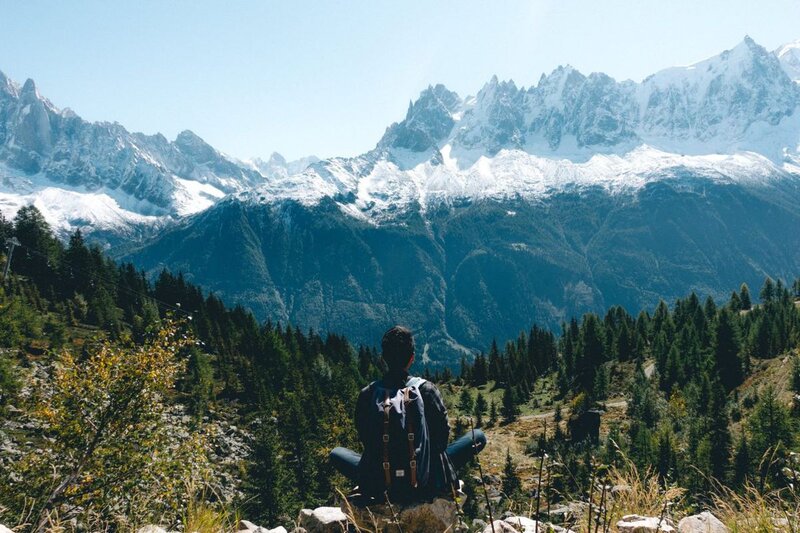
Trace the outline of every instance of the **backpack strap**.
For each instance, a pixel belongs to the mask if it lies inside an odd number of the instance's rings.
[[[389,456],[389,423],[390,419],[389,415],[390,411],[390,399],[388,389],[385,394],[384,405],[383,404],[384,410],[383,433],[382,437],[383,445],[383,465],[382,463],[385,485],[387,489],[391,484],[391,476]]]
[[[414,422],[412,418],[408,417],[407,423],[408,433],[409,460],[410,472],[410,483],[412,487],[416,488],[418,484],[417,481],[417,467],[415,443],[415,435]],[[410,386],[407,386],[404,390],[404,402],[407,407],[410,403]]]

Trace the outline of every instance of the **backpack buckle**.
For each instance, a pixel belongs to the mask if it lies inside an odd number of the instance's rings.
[[[390,463],[388,462],[383,462],[382,465],[383,465],[383,469],[387,471],[390,470]]]
[[[415,437],[415,434],[413,433],[408,433],[408,440],[410,441],[414,441]]]
[[[417,465],[417,461],[415,460],[411,460],[409,464],[410,468],[415,469]]]
[[[388,434],[384,434],[382,437],[382,439],[384,443],[388,443],[389,441],[389,436]]]

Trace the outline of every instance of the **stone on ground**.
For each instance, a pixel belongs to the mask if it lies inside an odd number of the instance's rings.
[[[279,526],[275,528],[271,529],[266,528],[255,524],[249,521],[245,520],[240,520],[237,529],[238,529],[237,533],[287,533],[287,530],[283,526]]]
[[[150,524],[142,527],[137,530],[137,533],[167,533],[166,529],[156,525]]]
[[[504,519],[506,523],[512,526],[521,533],[548,533],[552,532],[559,533],[575,533],[570,530],[564,528],[547,522],[538,522],[530,518],[522,516],[511,516]]]
[[[617,528],[620,533],[660,533],[658,532],[670,533],[676,531],[668,519],[661,520],[657,517],[647,517],[636,515],[627,515],[617,522]]]
[[[437,498],[430,502],[418,503],[404,507],[394,504],[394,511],[398,517],[395,519],[391,509],[385,505],[374,505],[361,508],[353,506],[351,511],[357,525],[367,529],[391,532],[398,530],[396,522],[400,523],[400,528],[404,533],[454,530],[454,526],[458,523],[458,508],[453,501],[442,498]]]
[[[0,524],[0,533],[13,533],[13,531],[5,526],[5,525]]]
[[[345,530],[348,520],[344,512],[339,507],[320,507],[313,510],[306,509],[301,510],[299,521],[299,526],[305,529],[309,533],[340,533]]]
[[[683,518],[678,525],[678,529],[679,533],[730,533],[730,529],[715,516],[707,510],[699,514]]]
[[[520,531],[511,525],[504,521],[500,520],[494,520],[494,529],[492,528],[492,524],[488,524],[484,529],[482,533],[521,533]]]

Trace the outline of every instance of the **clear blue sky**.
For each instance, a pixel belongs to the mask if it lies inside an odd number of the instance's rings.
[[[389,124],[403,117],[409,101],[429,84],[443,83],[463,96],[474,93],[494,74],[527,86],[558,65],[568,63],[584,72],[603,71],[619,79],[639,79],[665,66],[692,63],[736,45],[747,34],[769,49],[800,37],[800,1],[680,0],[582,0],[482,1],[408,0],[298,1],[234,0],[229,2],[196,0],[78,1],[0,0],[0,70],[19,82],[33,77],[42,93],[60,107],[70,107],[86,119],[117,121],[131,130],[164,134],[171,139],[182,129],[191,129],[216,147],[237,157],[267,156],[276,150],[291,158],[313,153],[320,156],[353,155],[371,149]]]

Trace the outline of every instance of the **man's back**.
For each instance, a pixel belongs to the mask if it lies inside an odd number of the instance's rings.
[[[427,487],[422,487],[422,492],[432,494],[449,486],[456,478],[446,452],[450,431],[447,415],[447,411],[438,388],[430,381],[423,381],[418,387],[424,403],[424,416],[427,426],[430,450],[430,478]],[[374,394],[375,382],[361,390],[356,406],[355,423],[364,451],[359,468],[359,485],[365,494],[376,495],[382,492],[384,487],[382,478],[379,474],[383,459],[381,455],[383,447],[382,438],[382,419],[375,407]],[[404,370],[394,370],[387,373],[381,381],[382,386],[389,389],[400,389],[406,386],[410,375]]]

